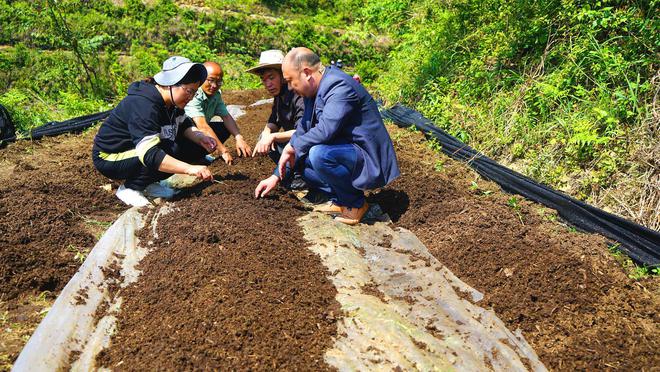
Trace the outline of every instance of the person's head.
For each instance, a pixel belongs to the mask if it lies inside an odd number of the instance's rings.
[[[261,53],[258,65],[245,71],[258,75],[261,79],[262,83],[269,94],[275,97],[281,93],[282,86],[284,83],[281,70],[282,62],[284,58],[284,53],[280,50],[268,50]]]
[[[283,76],[290,89],[292,89],[298,94],[305,97],[314,97],[317,93],[320,81],[323,75],[323,66],[318,55],[307,48],[299,47],[291,50],[285,57],[282,66],[282,70]]]
[[[219,90],[223,83],[223,79],[224,75],[223,71],[221,67],[217,62],[208,61],[203,64],[207,72],[207,76],[202,86],[202,89],[207,96],[211,96]]]
[[[183,109],[192,98],[201,84],[205,81],[207,73],[203,65],[199,63],[193,63],[187,58],[178,56],[174,56],[167,59],[163,64],[163,69],[153,77],[153,81],[158,87],[166,103],[175,105],[177,107]]]
[[[270,95],[274,97],[278,96],[281,92],[284,81],[281,70],[273,68],[267,68],[259,71],[260,78],[263,85]]]

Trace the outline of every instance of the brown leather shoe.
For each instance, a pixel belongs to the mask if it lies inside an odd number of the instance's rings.
[[[330,202],[320,205],[314,207],[313,211],[320,212],[330,214],[338,214],[342,213],[342,207],[332,202]]]
[[[359,208],[341,207],[342,211],[340,216],[335,217],[335,221],[336,220],[345,224],[351,225],[355,225],[359,223],[362,218],[366,213],[368,211],[369,207],[368,203],[365,202],[362,207]]]

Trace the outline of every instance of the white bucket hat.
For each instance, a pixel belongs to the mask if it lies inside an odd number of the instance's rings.
[[[245,71],[254,74],[260,74],[261,70],[269,68],[277,69],[281,69],[282,64],[284,57],[284,53],[280,50],[269,50],[261,52],[261,53],[258,65]]]
[[[153,77],[156,83],[162,86],[171,86],[180,82],[188,73],[192,69],[196,69],[195,73],[199,73],[199,81],[202,81],[206,79],[207,71],[203,64],[199,63],[193,63],[187,58],[179,56],[173,56],[164,61],[162,70]]]

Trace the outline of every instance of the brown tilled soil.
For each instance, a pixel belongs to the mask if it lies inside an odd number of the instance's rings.
[[[269,159],[240,160],[232,167],[214,163],[213,170],[223,184],[201,184],[175,203],[181,211],[160,220],[158,248],[141,263],[145,273],[136,286],[123,290],[125,301],[114,345],[99,360],[116,369],[185,369],[226,366],[232,369],[303,368],[325,368],[320,358],[336,330],[332,320],[338,315],[333,290],[318,259],[306,252],[299,228],[292,222],[301,213],[299,204],[282,191],[263,201],[250,198],[257,181],[272,170]],[[400,161],[403,176],[390,186],[371,194],[370,201],[379,203],[398,225],[414,231],[440,261],[466,282],[486,294],[481,306],[492,307],[511,329],[520,328],[542,360],[551,370],[600,369],[650,370],[660,365],[659,296],[658,278],[632,281],[608,252],[603,237],[579,233],[555,220],[555,212],[518,198],[514,209],[495,185],[481,180],[466,167],[428,150],[419,134],[390,127]],[[34,142],[18,143],[0,151],[0,297],[5,314],[0,335],[0,357],[11,363],[41,316],[38,311],[45,306],[41,292],[57,293],[77,269],[76,252],[91,248],[104,228],[125,208],[99,186],[110,182],[94,171],[88,154],[93,133]],[[238,122],[247,138],[253,138],[261,128],[270,108],[266,105],[253,108]],[[248,104],[264,96],[259,92],[226,93],[228,103]]]
[[[98,358],[101,365],[122,370],[261,369],[327,369],[323,362],[323,353],[331,344],[336,331],[335,316],[339,314],[339,304],[335,301],[336,289],[326,278],[326,273],[318,257],[305,248],[301,230],[293,221],[303,213],[290,207],[295,201],[281,194],[269,199],[256,201],[247,193],[241,192],[254,185],[254,178],[242,180],[225,180],[225,185],[213,185],[204,190],[202,197],[178,202],[179,212],[159,218],[157,249],[148,255],[140,265],[143,274],[139,282],[122,292],[123,303],[119,318],[119,331],[113,339],[113,346]]]
[[[48,307],[56,295],[65,285],[80,265],[80,257],[91,249],[100,235],[118,215],[123,208],[113,196],[98,187],[109,182],[96,172],[91,164],[90,145],[94,133],[87,133],[79,136],[63,136],[35,142],[25,141],[13,144],[0,151],[0,366],[0,370],[9,368],[32,332],[44,314],[43,310]]]
[[[0,189],[0,243],[2,249],[0,257],[0,300],[11,300],[28,290],[56,292],[61,289],[77,269],[79,263],[74,260],[75,252],[90,249],[95,242],[94,227],[112,222],[122,209],[116,199],[98,186],[110,182],[96,173],[90,161],[90,153],[86,149],[91,138],[90,134],[79,137],[65,137],[37,142],[20,142],[0,152],[0,162],[12,162],[13,172],[2,178]]]

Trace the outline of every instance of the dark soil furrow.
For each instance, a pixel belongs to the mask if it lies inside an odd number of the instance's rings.
[[[520,329],[547,367],[553,370],[577,370],[619,368],[626,370],[647,369],[660,364],[660,335],[658,331],[660,303],[658,277],[638,282],[627,277],[623,269],[608,252],[605,238],[597,235],[580,233],[556,221],[555,212],[516,196],[515,209],[510,201],[511,195],[503,194],[496,185],[482,180],[466,166],[459,164],[425,148],[421,135],[392,127],[391,132],[398,143],[397,149],[403,176],[391,185],[373,194],[371,200],[379,203],[393,218],[396,224],[411,230],[425,243],[433,255],[464,281],[485,294],[480,306],[491,307],[511,330]]]

